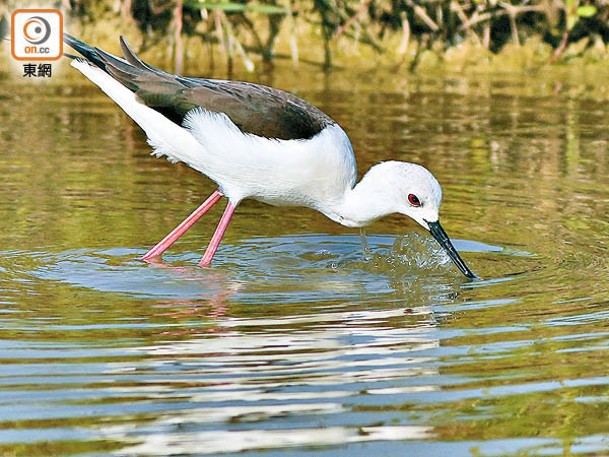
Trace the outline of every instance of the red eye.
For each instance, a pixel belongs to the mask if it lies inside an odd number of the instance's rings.
[[[411,205],[416,207],[420,207],[421,205],[421,203],[419,199],[416,195],[412,194],[409,194],[408,196],[408,200]]]

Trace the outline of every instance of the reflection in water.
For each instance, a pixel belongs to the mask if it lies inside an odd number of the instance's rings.
[[[182,433],[176,436],[168,436],[157,433],[151,436],[150,441],[123,450],[131,455],[208,454],[220,452],[240,452],[250,450],[267,449],[271,450],[298,447],[344,445],[350,443],[358,443],[374,441],[394,441],[428,439],[434,437],[430,432],[431,427],[419,426],[372,426],[360,427],[351,431],[336,427],[317,429],[264,430],[240,431],[233,432],[219,431]],[[300,411],[301,414],[324,412],[317,410]],[[202,412],[201,416],[196,416],[194,420],[200,419],[206,413]]]
[[[404,308],[391,311],[341,311],[280,318],[230,319],[216,323],[223,329],[221,338],[200,338],[140,348],[153,358],[152,364],[137,367],[138,372],[163,372],[163,384],[121,387],[111,389],[130,395],[153,395],[161,401],[178,401],[153,421],[124,427],[117,426],[103,432],[114,440],[138,441],[137,445],[124,451],[136,455],[232,452],[261,448],[272,449],[296,446],[341,444],[368,441],[418,439],[431,437],[431,427],[400,423],[380,425],[371,424],[365,414],[349,413],[347,404],[366,398],[374,404],[380,396],[397,396],[410,393],[432,393],[438,386],[421,384],[419,379],[437,376],[437,370],[421,365],[431,363],[434,358],[423,354],[438,348],[438,341],[433,338],[434,323],[430,321],[430,311],[423,309],[408,314],[408,320],[418,324],[407,331],[386,328],[387,321],[404,318]],[[260,430],[260,423],[286,421],[289,426]],[[327,424],[322,430],[312,425],[312,420]],[[219,432],[217,424],[228,424],[228,429]],[[174,398],[179,390],[179,399]]]
[[[77,250],[53,254],[37,254],[40,267],[22,273],[46,280],[52,280],[102,292],[119,292],[133,296],[189,300],[209,300],[219,303],[232,300],[246,303],[264,293],[266,302],[282,303],[333,300],[338,293],[342,299],[361,298],[362,294],[396,294],[406,297],[419,306],[437,302],[440,295],[468,282],[459,276],[445,251],[430,237],[413,233],[396,238],[385,236],[368,237],[369,259],[364,256],[358,237],[316,235],[257,238],[242,241],[238,246],[226,245],[219,256],[216,268],[200,268],[189,264],[197,254],[173,255],[168,262],[159,259],[145,263],[139,260],[142,252],[130,249],[110,249],[97,251]],[[465,242],[455,240],[457,247],[464,245],[469,250],[480,253],[503,252],[502,248],[471,241]],[[16,253],[5,252],[5,263],[15,257],[21,258],[32,254],[20,251]]]
[[[165,263],[145,264],[138,258],[212,188],[192,170],[150,158],[142,133],[101,94],[85,86],[0,85],[0,177],[0,314],[0,455],[198,455],[211,453],[305,455],[605,455],[609,412],[608,258],[609,232],[609,114],[604,85],[591,96],[573,80],[550,74],[540,77],[398,78],[394,75],[359,76],[337,72],[321,78],[281,73],[275,84],[298,92],[331,114],[351,133],[361,172],[380,159],[416,161],[432,169],[444,186],[443,222],[459,250],[483,280],[466,282],[431,238],[402,217],[390,217],[368,228],[369,253],[364,253],[359,236],[306,209],[273,208],[254,202],[243,203],[211,270],[194,267],[220,213],[214,211],[166,254]],[[556,96],[549,81],[560,81],[564,90]]]

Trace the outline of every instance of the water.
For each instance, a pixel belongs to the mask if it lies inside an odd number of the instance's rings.
[[[211,270],[196,266],[222,210],[216,207],[157,263],[148,265],[137,259],[212,192],[214,186],[190,169],[150,157],[143,135],[112,103],[81,79],[44,85],[4,80],[0,88],[0,234],[0,455],[288,455],[292,456],[605,455],[609,452],[609,107],[606,86],[553,73],[542,80],[528,75],[495,76],[411,77],[389,74],[355,75],[339,71],[322,77],[306,68],[297,73],[285,68],[259,79],[301,94],[338,119],[352,137],[361,172],[380,159],[410,160],[427,165],[444,186],[443,225],[470,266],[483,279],[467,282],[427,234],[401,216],[389,217],[368,228],[369,254],[363,252],[358,232],[338,226],[308,209],[274,208],[250,201],[240,206]]]

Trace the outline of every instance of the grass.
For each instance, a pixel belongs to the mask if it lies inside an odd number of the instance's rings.
[[[181,71],[185,60],[194,61],[201,56],[193,49],[200,48],[210,55],[212,64],[220,62],[230,67],[238,63],[251,72],[257,60],[268,63],[278,58],[290,58],[295,65],[310,61],[328,68],[358,60],[414,72],[430,65],[481,65],[504,61],[525,68],[532,63],[566,64],[574,60],[605,61],[609,59],[609,0],[515,0],[509,1],[489,0],[260,0],[254,1],[210,0],[58,0],[52,6],[63,8],[67,20],[67,30],[103,44],[105,39],[114,41],[119,33],[129,36],[137,49],[173,61],[175,71]],[[0,15],[6,25],[11,10],[19,6],[17,0],[0,0]]]

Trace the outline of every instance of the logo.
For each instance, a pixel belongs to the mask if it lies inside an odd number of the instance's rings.
[[[14,59],[32,61],[52,61],[61,58],[63,51],[63,16],[59,10],[51,9],[20,9],[14,11],[11,17],[11,52]]]

